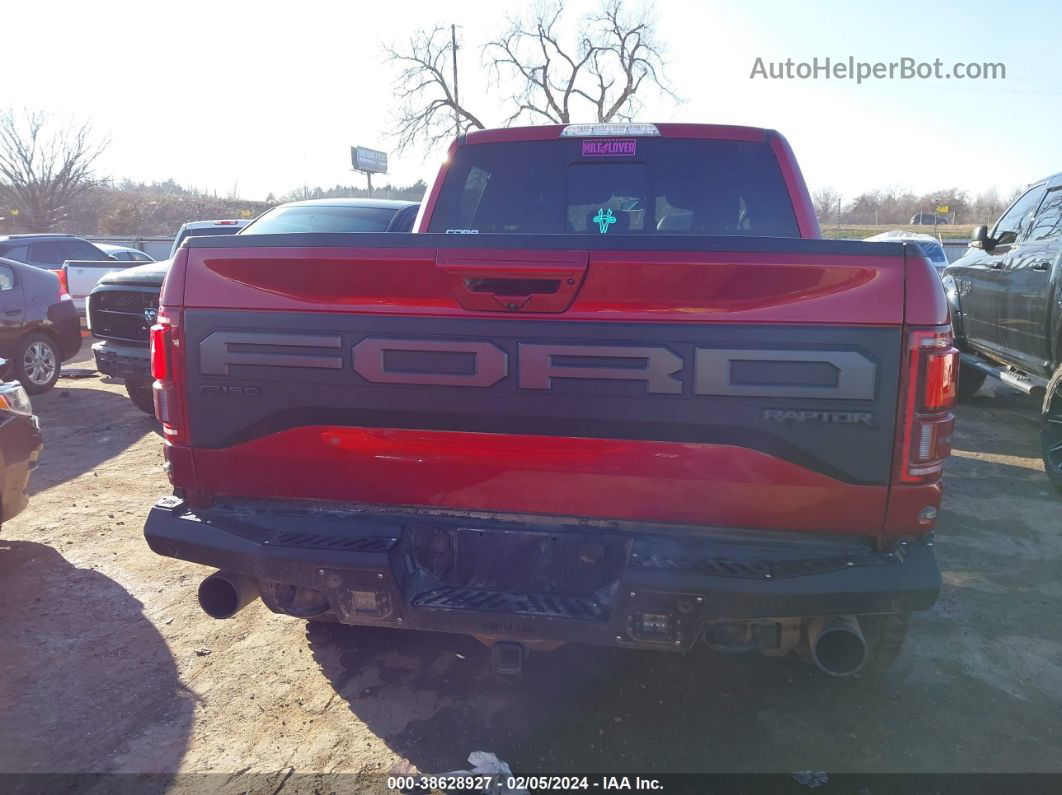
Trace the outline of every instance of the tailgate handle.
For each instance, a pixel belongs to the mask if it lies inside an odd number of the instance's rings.
[[[562,252],[548,251],[532,254],[525,252],[501,252],[494,254],[438,252],[436,263],[454,297],[463,308],[484,311],[515,311],[557,313],[566,311],[571,305],[585,278],[590,252]]]

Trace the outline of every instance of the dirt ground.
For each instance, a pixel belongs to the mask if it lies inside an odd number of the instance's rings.
[[[532,656],[524,677],[494,675],[487,650],[468,637],[322,626],[271,614],[258,602],[228,621],[209,620],[196,605],[195,590],[207,570],[153,555],[141,536],[146,510],[167,489],[156,425],[127,401],[121,384],[97,378],[61,380],[54,391],[33,401],[47,441],[28,510],[2,528],[0,554],[0,772],[270,772],[281,786],[289,772],[351,772],[369,782],[402,760],[430,773],[460,769],[472,750],[494,751],[518,773],[755,771],[1062,772],[1062,568],[1062,500],[1049,490],[1036,449],[1037,408],[1029,398],[990,385],[962,408],[937,543],[946,586],[935,609],[914,618],[904,652],[888,677],[831,680],[794,661],[699,651],[687,657],[575,647]]]

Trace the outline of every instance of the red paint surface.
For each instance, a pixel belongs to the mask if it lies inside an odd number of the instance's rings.
[[[871,534],[879,532],[885,511],[886,487],[848,485],[760,452],[720,445],[405,430],[304,427],[281,432],[223,450],[195,449],[194,466],[200,489],[219,496],[330,500],[730,526],[803,531]]]
[[[943,485],[939,480],[932,483],[916,485],[896,485],[890,489],[883,535],[906,535],[930,532],[935,528],[936,519],[929,521],[920,521],[920,514],[923,509],[931,507],[939,510],[943,494]]]
[[[914,244],[907,244],[905,248],[907,277],[905,305],[905,323],[914,326],[938,326],[950,323],[949,308],[940,277],[930,262]]]
[[[897,258],[867,256],[706,252],[639,252],[591,251],[583,283],[570,308],[561,315],[542,313],[541,318],[568,321],[596,320],[710,322],[827,323],[833,325],[899,325],[903,322],[904,284],[903,262]],[[438,266],[436,249],[358,249],[293,247],[289,248],[190,249],[196,260],[195,277],[187,283],[184,305],[190,308],[382,313],[427,316],[499,316],[495,313],[462,308],[447,283],[445,271]],[[554,273],[556,252],[521,251],[520,274],[533,276],[537,257],[546,276]],[[446,250],[447,261],[474,260],[490,267],[490,250]],[[511,261],[513,250],[499,250],[495,262]],[[537,316],[526,311],[515,314],[520,317]]]

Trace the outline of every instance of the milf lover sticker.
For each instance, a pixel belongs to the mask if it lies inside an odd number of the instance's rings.
[[[628,157],[636,155],[636,139],[596,139],[582,141],[582,157]]]

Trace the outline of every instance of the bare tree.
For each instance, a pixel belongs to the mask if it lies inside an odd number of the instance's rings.
[[[678,97],[665,82],[663,48],[656,43],[654,18],[648,5],[629,13],[624,0],[609,0],[603,11],[583,17],[571,41],[562,37],[563,5],[560,1],[541,6],[528,19],[511,17],[503,34],[482,47],[495,90],[510,90],[505,125],[520,121],[558,123],[590,121],[630,120],[641,108],[641,97],[650,87],[678,102]],[[421,140],[433,147],[451,137],[456,130],[483,129],[486,125],[467,105],[460,102],[450,74],[453,52],[449,30],[441,26],[416,32],[403,47],[385,46],[387,58],[399,68],[394,90],[400,103],[394,133],[399,151]]]
[[[831,187],[826,187],[816,191],[811,195],[816,214],[820,223],[825,224],[832,221],[836,222],[840,214],[840,206],[842,199],[841,194]]]
[[[9,109],[0,113],[0,190],[18,210],[25,226],[35,231],[50,230],[63,220],[72,201],[87,190],[101,184],[92,171],[95,162],[109,144],[109,138],[95,139],[90,122],[57,122],[43,110],[24,111],[20,115]]]
[[[969,222],[974,223],[992,225],[1003,213],[1022,193],[1021,189],[1012,189],[1006,196],[1002,195],[996,187],[992,187],[978,195],[971,205]]]
[[[510,17],[507,31],[483,48],[497,86],[513,84],[511,113],[505,123],[521,120],[566,124],[580,119],[601,122],[632,119],[642,107],[640,100],[643,87],[651,87],[678,102],[678,98],[664,80],[663,48],[655,40],[655,22],[649,5],[629,14],[623,0],[609,0],[603,11],[584,17],[573,42],[563,42],[558,31],[562,24],[563,2],[542,6],[528,19]]]
[[[417,30],[401,50],[393,45],[385,45],[384,50],[388,59],[400,69],[394,85],[396,96],[400,102],[394,132],[399,152],[421,139],[433,146],[453,136],[458,126],[462,132],[472,129],[484,129],[485,125],[465,107],[459,104],[451,79],[447,75],[453,53],[448,31],[443,26],[437,26],[430,31]]]

